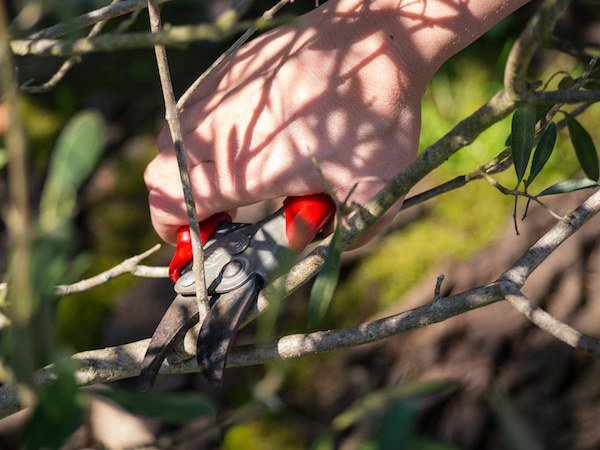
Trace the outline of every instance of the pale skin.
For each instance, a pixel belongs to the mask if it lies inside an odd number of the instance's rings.
[[[324,192],[323,180],[314,167],[311,156],[316,159],[326,180],[338,198],[343,199],[356,184],[350,201],[365,203],[392,177],[409,164],[416,156],[420,126],[420,102],[427,83],[443,62],[475,40],[499,21],[529,0],[331,0],[298,19],[294,25],[278,28],[243,46],[191,96],[181,112],[182,129],[199,221],[221,211],[234,211],[239,207],[268,199]],[[188,222],[173,145],[166,126],[158,137],[159,153],[145,171],[152,222],[161,238],[173,244],[178,229]],[[378,229],[388,221],[402,204],[400,200],[382,220]]]

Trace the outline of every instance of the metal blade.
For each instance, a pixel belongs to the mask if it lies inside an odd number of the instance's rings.
[[[188,330],[192,328],[198,321],[198,311],[195,299],[194,297],[185,297],[181,295],[177,295],[162,318],[153,335],[141,366],[140,379],[143,390],[150,390],[154,383],[160,368],[167,355],[172,351],[176,342],[184,337]]]
[[[241,287],[231,292],[222,295],[217,299],[203,323],[199,334],[197,352],[198,365],[202,368],[203,376],[216,386],[221,386],[229,349],[235,337],[239,327],[249,308],[256,300],[263,283],[261,277],[255,274]]]

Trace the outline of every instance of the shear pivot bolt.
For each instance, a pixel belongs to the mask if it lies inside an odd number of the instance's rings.
[[[238,254],[245,250],[247,248],[248,244],[248,240],[246,239],[242,236],[236,236],[236,239],[231,240],[227,243],[228,249],[228,251],[232,254]]]
[[[232,278],[239,274],[240,272],[243,268],[243,264],[241,261],[237,260],[232,260],[224,267],[223,272],[223,277],[226,278]]]

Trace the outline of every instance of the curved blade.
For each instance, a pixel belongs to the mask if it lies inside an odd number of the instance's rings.
[[[204,377],[217,386],[221,386],[229,349],[234,339],[239,327],[249,308],[257,299],[263,280],[257,275],[252,275],[243,286],[231,292],[221,295],[214,304],[202,325],[198,339],[197,354],[198,363],[202,369]]]
[[[156,329],[147,350],[141,366],[140,378],[142,389],[149,390],[153,385],[163,361],[172,350],[176,342],[184,337],[188,330],[192,328],[198,321],[198,310],[194,297],[185,297],[181,295],[177,295],[167,310]]]

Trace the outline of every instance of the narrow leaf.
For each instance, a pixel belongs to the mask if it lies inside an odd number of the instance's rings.
[[[71,217],[75,207],[76,193],[95,167],[100,156],[103,144],[104,127],[102,118],[97,112],[89,110],[77,114],[65,127],[59,137],[52,155],[48,174],[43,191],[40,206],[40,221],[43,228],[52,229]]]
[[[513,161],[519,183],[523,179],[530,157],[535,135],[536,109],[533,105],[528,105],[523,107],[518,108],[513,115],[512,124],[512,137],[511,141]]]
[[[600,169],[597,152],[595,146],[591,137],[585,129],[572,115],[565,113],[570,136],[574,148],[578,159],[583,170],[587,177],[598,182],[600,175]]]
[[[395,400],[390,406],[383,419],[380,430],[377,437],[378,443],[378,448],[383,449],[410,450],[413,448],[410,443],[415,429],[417,408],[415,402],[402,400]]]
[[[205,399],[195,392],[163,392],[159,393],[153,392],[150,393],[131,390],[94,390],[93,393],[98,396],[108,399],[116,403],[131,412],[142,415],[161,419],[166,422],[175,424],[188,422],[193,419],[204,415],[213,414],[214,409]]]
[[[385,388],[368,394],[358,399],[354,404],[334,418],[332,425],[335,431],[342,431],[352,426],[381,416],[384,411],[393,400],[419,401],[424,399],[445,396],[455,391],[458,387],[457,383],[452,380],[442,380],[436,380],[413,382]]]
[[[308,309],[308,327],[312,328],[322,320],[328,309],[337,285],[340,271],[341,239],[341,233],[339,227],[335,230],[329,246],[327,255],[324,264],[319,273],[312,288],[310,298]]]
[[[530,184],[541,171],[550,157],[554,149],[556,141],[557,131],[556,126],[552,121],[545,130],[541,137],[534,154],[530,171],[527,183]]]
[[[565,193],[571,192],[584,189],[600,187],[595,181],[585,178],[574,178],[569,180],[568,180],[557,183],[547,188],[537,195],[538,197]]]

